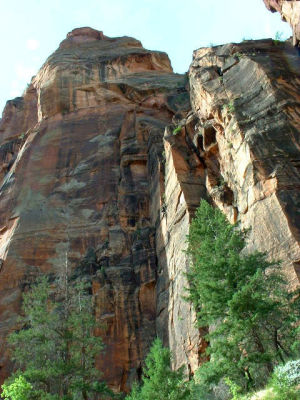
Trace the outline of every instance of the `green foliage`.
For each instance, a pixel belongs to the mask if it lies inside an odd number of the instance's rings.
[[[278,45],[283,42],[282,38],[283,34],[282,32],[277,31],[275,35],[275,39],[273,41],[274,45]]]
[[[232,400],[239,400],[240,398],[241,387],[236,384],[237,383],[232,382],[229,378],[225,378],[225,382],[228,386],[233,397],[232,396]]]
[[[143,372],[142,382],[142,386],[134,385],[130,394],[126,398],[125,400],[175,400],[188,400],[190,395],[189,385],[184,378],[184,374],[182,368],[174,372],[171,368],[171,354],[168,348],[164,348],[160,340],[156,339],[152,345],[149,353],[145,361],[145,368]]]
[[[2,387],[2,397],[6,400],[31,400],[32,398],[32,385],[21,375],[17,376],[11,383],[3,384]]]
[[[265,254],[257,252],[250,254],[241,253],[245,247],[247,232],[240,230],[237,225],[231,225],[219,209],[211,207],[207,202],[202,201],[190,228],[187,253],[191,256],[192,265],[187,275],[189,283],[187,299],[192,302],[196,311],[199,327],[210,327],[207,339],[210,343],[206,353],[211,360],[201,366],[198,373],[200,383],[208,388],[226,377],[246,390],[264,385],[275,365],[291,356],[291,348],[297,337],[295,323],[299,317],[299,310],[294,306],[286,289],[286,282],[278,270],[278,263],[267,261]]]
[[[181,131],[182,127],[179,125],[173,130],[172,134],[174,135],[178,135],[176,134],[179,133]]]
[[[240,60],[244,55],[244,54],[240,52],[236,52],[235,54],[234,52],[234,56]]]
[[[23,303],[24,317],[20,317],[20,324],[25,328],[11,334],[9,338],[9,343],[13,351],[13,358],[18,366],[24,372],[17,372],[14,383],[22,383],[23,379],[31,385],[31,399],[89,399],[97,393],[109,393],[104,383],[100,382],[100,373],[95,367],[95,357],[103,350],[103,344],[101,338],[95,337],[93,333],[96,326],[93,310],[92,297],[89,293],[89,286],[82,282],[71,285],[68,279],[62,279],[51,286],[46,278],[38,280],[29,292],[23,295]],[[3,386],[8,387],[9,382]]]
[[[235,108],[234,101],[232,100],[230,101],[226,104],[222,105],[224,106],[222,107],[223,111],[225,111],[231,114],[235,111]]]
[[[270,380],[270,386],[272,390],[274,400],[295,400],[300,399],[300,392],[295,388],[297,384],[300,384],[300,360],[296,360],[285,363],[285,365],[277,366],[274,371]]]
[[[280,380],[282,378],[283,378],[291,385],[296,385],[300,384],[300,359],[292,361],[288,362],[284,365],[277,366],[274,371],[273,376]]]

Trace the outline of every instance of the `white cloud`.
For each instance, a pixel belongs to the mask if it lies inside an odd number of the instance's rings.
[[[37,50],[40,45],[39,41],[35,39],[28,39],[26,43],[26,47],[30,50],[33,51]]]

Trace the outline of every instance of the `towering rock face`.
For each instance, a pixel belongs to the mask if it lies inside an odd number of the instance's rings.
[[[300,59],[296,49],[289,44],[276,44],[269,40],[261,40],[201,49],[194,52],[194,58],[189,70],[190,96],[193,110],[182,120],[174,119],[174,124],[166,129],[164,139],[164,163],[160,170],[165,174],[159,183],[156,169],[153,174],[153,181],[158,183],[151,189],[151,202],[155,202],[159,192],[161,200],[160,221],[156,230],[158,266],[157,291],[157,327],[159,334],[168,336],[170,348],[175,355],[174,366],[187,365],[191,374],[201,362],[206,345],[204,338],[205,331],[196,331],[194,313],[183,299],[186,284],[185,273],[188,268],[188,259],[182,251],[186,248],[185,238],[189,231],[189,223],[202,197],[220,208],[231,222],[239,221],[242,228],[250,228],[247,251],[257,250],[267,252],[270,259],[281,260],[281,265],[292,287],[299,285],[300,271],[300,194],[300,171],[299,167],[300,153],[299,133],[300,129]]]
[[[296,46],[300,44],[300,4],[299,0],[288,0],[290,1],[282,0],[264,0],[266,7],[272,12],[279,12],[281,15],[283,20],[288,22],[292,28],[293,32],[293,45]]]
[[[200,138],[198,150],[206,167],[206,186],[210,197],[227,215],[232,222],[239,220],[244,228],[252,228],[249,237],[248,250],[266,251],[271,259],[280,260],[292,285],[297,285],[299,277],[300,251],[299,243],[300,237],[299,213],[300,197],[300,171],[299,167],[300,153],[299,131],[300,127],[300,59],[296,50],[289,43],[276,45],[270,40],[244,42],[237,45],[233,44],[207,49],[200,49],[194,52],[194,59],[190,69],[191,102],[195,113],[199,119],[199,130]]]
[[[110,386],[123,391],[136,376],[155,333],[156,302],[155,295],[156,269],[155,230],[150,217],[149,202],[148,145],[162,147],[164,128],[175,114],[189,109],[189,100],[185,87],[187,77],[174,74],[166,53],[146,51],[138,40],[126,37],[112,39],[91,28],[80,28],[69,33],[56,52],[50,56],[30,85],[24,96],[7,103],[0,126],[1,181],[0,200],[0,233],[1,247],[0,298],[1,376],[5,377],[11,368],[4,338],[15,326],[20,307],[21,295],[28,282],[41,272],[60,274],[66,267],[77,274],[92,276],[97,318],[103,325],[99,332],[106,342],[106,352],[96,360]]]
[[[282,265],[293,287],[299,283],[300,249],[299,201],[300,119],[300,59],[295,48],[288,44],[274,44],[271,40],[253,41],[196,50],[188,76],[173,74],[167,54],[145,50],[137,40],[128,37],[110,38],[90,28],[80,28],[69,33],[56,52],[51,55],[29,86],[23,97],[8,102],[0,124],[1,186],[0,195],[0,378],[6,377],[13,367],[9,360],[5,337],[17,324],[22,292],[39,273],[61,274],[66,269],[81,277],[90,277],[93,285],[96,317],[102,324],[98,332],[106,342],[106,350],[96,361],[111,387],[126,391],[134,379],[140,376],[142,363],[151,342],[157,333],[174,353],[174,367],[185,365],[191,375],[200,363],[207,344],[204,339],[205,331],[195,329],[195,312],[183,298],[189,261],[184,253],[190,221],[201,199],[205,198],[222,209],[232,222],[240,221],[243,227],[251,227],[248,249],[267,251],[270,258],[282,260]]]

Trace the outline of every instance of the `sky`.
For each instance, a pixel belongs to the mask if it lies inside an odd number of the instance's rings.
[[[266,9],[262,0],[84,0],[0,0],[0,49],[1,53],[0,74],[0,116],[7,100],[21,96],[27,84],[49,56],[72,29],[79,27],[88,26],[103,31],[105,35],[112,37],[121,36],[131,36],[141,41],[146,49],[166,51],[170,58],[175,72],[183,73],[188,70],[192,57],[193,50],[202,47],[230,42],[238,42],[244,39],[257,39],[276,36],[276,32],[281,32],[284,39],[291,36],[291,29],[287,23],[282,22],[278,13],[272,14]]]

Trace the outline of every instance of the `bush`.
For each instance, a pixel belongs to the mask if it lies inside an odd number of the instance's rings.
[[[296,360],[294,361],[290,361],[283,365],[276,367],[274,371],[270,380],[270,386],[272,389],[274,395],[272,399],[277,400],[296,400],[300,399],[300,392],[296,389],[296,385],[300,384],[300,360]]]
[[[279,366],[275,368],[274,375],[278,378],[276,379],[284,378],[291,385],[296,385],[300,384],[300,359],[292,361],[288,362],[284,365]]]

